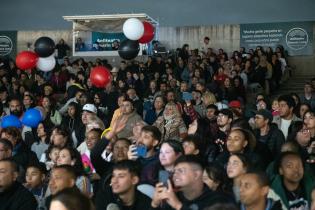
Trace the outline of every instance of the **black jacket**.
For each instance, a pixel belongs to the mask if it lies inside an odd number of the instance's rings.
[[[197,209],[201,210],[211,206],[218,203],[233,203],[233,198],[229,198],[222,194],[218,192],[215,192],[209,189],[208,187],[204,186],[204,190],[202,194],[197,198],[193,200],[189,200],[185,198],[182,192],[177,192],[177,196],[179,200],[182,204],[182,206],[181,210],[188,210]],[[172,210],[173,208],[167,204],[163,206],[156,208],[151,207],[151,210]]]
[[[26,189],[23,185],[18,182],[15,182],[9,189],[5,191],[0,193],[0,210],[36,210],[37,206],[37,202],[35,198],[31,192]]]
[[[270,127],[270,129],[267,135],[265,137],[264,135],[265,142],[264,142],[268,147],[274,158],[280,154],[281,147],[284,142],[285,142],[285,138],[282,132],[275,124],[271,124]],[[258,142],[261,139],[260,132],[259,128],[258,130],[257,128],[255,131],[254,129],[254,134]]]
[[[107,161],[102,158],[102,154],[104,151],[109,142],[107,139],[100,139],[102,140],[98,141],[92,150],[90,156],[91,162],[96,171],[101,177],[105,177],[111,175],[112,171],[113,163]]]
[[[98,182],[93,183],[93,187],[94,193],[98,194],[97,193],[97,191],[101,189],[104,190],[109,184],[111,176],[114,163],[113,162],[109,162],[105,160],[102,158],[102,154],[109,142],[109,141],[105,139],[101,139],[101,140],[97,142],[93,149],[92,148],[90,156],[91,162],[92,164],[95,169],[96,173],[101,177],[101,180],[97,183]]]
[[[117,195],[113,194],[111,189],[109,186],[104,189],[100,189],[97,194],[96,197],[95,202],[96,210],[105,210],[110,205],[117,205],[121,210],[124,209],[123,203],[122,202]],[[137,190],[136,189],[136,194],[135,199],[136,197],[135,203],[131,206],[127,208],[130,210],[146,210],[150,208],[151,204],[151,199],[142,193]]]

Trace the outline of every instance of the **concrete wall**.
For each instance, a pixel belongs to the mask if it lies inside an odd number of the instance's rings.
[[[239,25],[213,25],[211,26],[184,27],[161,27],[159,31],[159,40],[164,43],[169,47],[174,49],[180,47],[185,43],[189,44],[191,49],[198,48],[202,46],[203,42],[203,38],[206,36],[210,37],[211,42],[211,46],[216,49],[222,48],[228,52],[232,52],[234,50],[239,49],[240,39],[240,29]]]
[[[170,49],[180,48],[185,43],[189,44],[191,49],[202,47],[203,38],[206,36],[210,37],[211,41],[211,46],[215,49],[221,48],[228,52],[231,52],[240,48],[240,26],[235,24],[231,25],[220,25],[205,26],[189,27],[159,27],[159,40]],[[27,43],[29,42],[33,44],[38,37],[45,36],[51,37],[57,43],[60,38],[62,38],[72,47],[72,30],[40,30],[38,31],[18,31],[18,52],[27,49]],[[315,55],[310,56],[301,56],[289,57],[289,64],[297,68],[293,72],[294,75],[310,75],[315,76]],[[315,51],[315,24],[313,27],[313,46]]]
[[[33,48],[35,42],[38,38],[43,36],[47,36],[53,39],[55,41],[56,45],[61,38],[63,38],[71,47],[72,45],[72,30],[38,30],[34,31],[18,31],[17,38],[18,42],[17,47],[17,51],[27,50],[27,43],[31,43]]]

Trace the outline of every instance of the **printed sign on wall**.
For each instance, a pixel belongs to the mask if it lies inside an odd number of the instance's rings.
[[[17,31],[0,31],[0,57],[8,57],[15,58],[17,53]]]
[[[250,49],[254,49],[258,46],[267,47],[272,47],[274,50],[278,45],[282,45],[289,55],[293,56],[300,55],[313,55],[313,22],[285,22],[281,23],[270,23],[248,24],[240,24],[240,46],[246,48],[246,50]]]

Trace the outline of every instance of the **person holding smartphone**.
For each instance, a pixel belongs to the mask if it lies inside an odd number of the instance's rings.
[[[167,186],[167,181],[172,175],[174,171],[175,163],[178,158],[184,154],[184,150],[182,145],[181,142],[180,142],[176,140],[168,139],[161,144],[159,154],[159,160],[155,164],[151,164],[144,168],[143,168],[141,176],[141,182],[143,183],[150,184],[154,186],[156,183],[160,182],[164,183],[164,186]]]
[[[175,210],[184,209],[193,209],[190,207],[194,206],[194,209],[203,209],[209,206],[211,206],[217,203],[229,203],[232,199],[225,196],[218,192],[214,192],[207,187],[203,182],[203,165],[197,157],[192,155],[182,156],[178,158],[175,164],[174,170],[174,174],[172,178],[174,183],[174,187],[168,179],[168,185],[166,188],[162,182],[157,184],[155,190],[154,195],[152,199],[151,205],[151,209],[177,209]],[[176,193],[173,188],[175,187],[179,189]]]
[[[141,134],[139,139],[136,140],[136,143],[129,146],[128,155],[128,159],[131,160],[135,160],[139,161],[142,166],[143,167],[148,166],[146,165],[152,164],[158,161],[158,152],[156,151],[156,147],[158,146],[161,139],[161,133],[157,127],[148,125],[149,126],[144,126],[141,130]]]

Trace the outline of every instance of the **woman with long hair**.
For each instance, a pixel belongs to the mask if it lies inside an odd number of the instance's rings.
[[[214,163],[212,163],[204,168],[203,180],[206,185],[212,190],[216,192],[226,193],[227,194],[231,194],[232,192],[232,186],[231,186],[226,173],[225,169],[219,165]]]
[[[44,109],[46,113],[46,117],[44,121],[45,122],[48,124],[52,123],[54,126],[59,125],[61,124],[62,118],[61,114],[59,112],[56,108],[56,106],[55,102],[52,98],[48,96],[44,96],[42,100],[42,106]]]
[[[171,139],[180,140],[186,136],[187,134],[187,129],[185,124],[177,108],[177,106],[174,102],[170,102],[166,104],[166,105],[162,116],[158,117],[156,121],[155,121],[153,125],[157,127],[160,131],[162,133],[162,137],[161,142],[162,142],[167,139]]]
[[[233,182],[232,186],[234,197],[236,202],[239,202],[240,200],[240,184],[241,176],[246,173],[250,170],[251,164],[250,157],[249,159],[246,155],[238,153],[237,153],[230,155],[230,156],[228,160],[226,170],[228,178]]]
[[[153,103],[153,108],[147,111],[145,115],[144,120],[145,122],[151,125],[155,122],[158,117],[162,116],[166,102],[166,99],[161,95],[159,95],[155,97]]]
[[[60,150],[58,159],[57,160],[57,165],[72,165],[75,170],[77,176],[76,185],[81,191],[87,195],[91,195],[92,191],[92,187],[88,178],[85,173],[82,161],[81,160],[81,156],[79,152],[75,149],[72,147],[64,147],[64,148]]]
[[[150,184],[154,185],[158,183],[159,173],[160,170],[164,170],[168,172],[171,176],[172,175],[174,171],[175,161],[182,155],[184,155],[184,150],[181,143],[176,140],[170,139],[168,139],[161,144],[159,154],[159,161],[155,164],[146,166],[142,171],[141,178],[141,182]]]
[[[39,123],[39,124],[37,127],[37,138],[35,138],[36,142],[33,143],[31,147],[31,150],[36,153],[38,160],[40,160],[41,156],[45,153],[49,146],[49,140],[50,142],[49,135],[50,137],[50,132],[49,127],[48,129],[44,123]]]
[[[69,132],[67,128],[64,128],[60,126],[55,126],[52,130],[52,132],[50,138],[50,144],[51,144],[58,147],[62,149],[63,148],[67,146],[71,147],[72,145],[73,147],[73,142]]]

